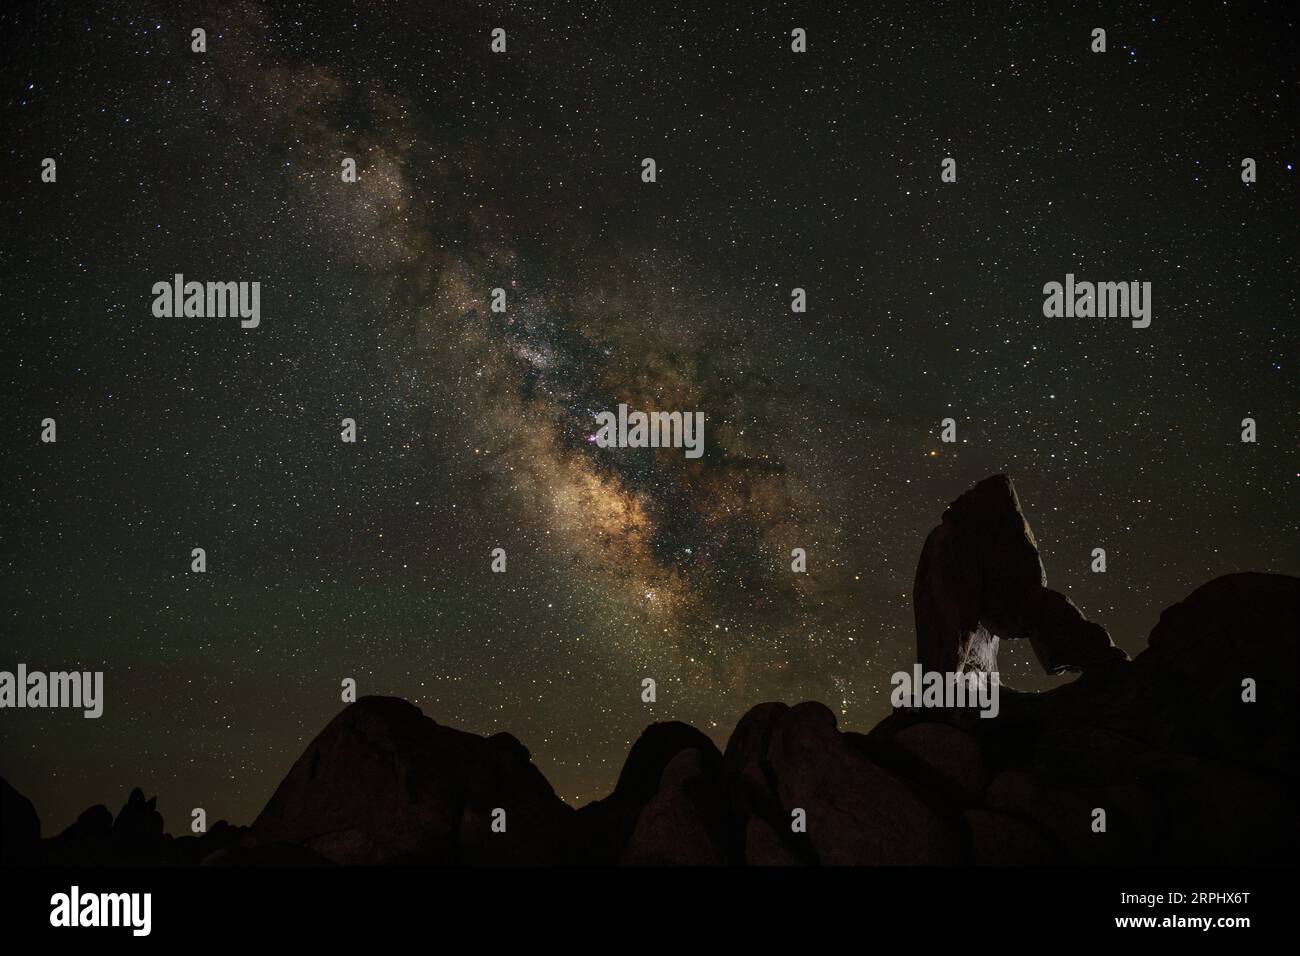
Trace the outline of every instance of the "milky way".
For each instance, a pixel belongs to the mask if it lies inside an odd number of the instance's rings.
[[[829,572],[801,579],[788,572],[790,550],[817,537],[817,519],[796,505],[797,487],[769,433],[786,410],[774,382],[752,369],[753,337],[726,328],[737,317],[702,290],[688,291],[690,269],[609,249],[585,266],[588,282],[545,275],[514,244],[505,210],[455,194],[448,179],[486,162],[473,142],[423,142],[415,105],[380,91],[351,97],[345,79],[316,67],[250,65],[239,58],[257,47],[256,27],[232,36],[225,84],[250,125],[265,116],[284,117],[273,133],[310,162],[295,184],[333,242],[350,249],[372,288],[388,291],[396,332],[394,350],[404,373],[394,384],[416,408],[441,403],[448,384],[458,391],[444,440],[456,442],[479,489],[471,504],[482,513],[508,513],[601,595],[583,606],[589,627],[631,635],[622,652],[679,670],[708,657],[712,666],[691,676],[712,693],[743,685],[752,632],[782,645],[766,655],[786,666],[809,651],[805,634],[813,619],[815,589],[834,577]],[[595,416],[623,401],[638,407],[703,410],[711,453],[696,463],[669,449],[599,449],[591,441]],[[354,153],[364,157],[359,189],[334,181],[333,160]],[[488,311],[489,291],[504,288],[509,304],[504,314]],[[700,632],[705,621],[728,637]],[[515,557],[527,566],[526,546]]]
[[[1240,18],[1232,41],[1161,8],[1106,13],[1112,54],[1088,53],[1095,12],[982,13],[921,4],[667,13],[629,4],[566,4],[555,12],[476,4],[340,4],[326,12],[270,3],[117,11],[5,11],[4,110],[11,124],[3,294],[12,516],[3,529],[7,663],[104,669],[106,712],[97,722],[35,712],[4,720],[3,773],[60,827],[93,802],[119,803],[134,784],[157,794],[170,824],[202,805],[213,819],[251,820],[306,742],[340,709],[339,681],[412,700],[437,721],[480,733],[512,731],[565,799],[579,803],[608,793],[629,745],[652,720],[685,719],[722,743],[748,706],[771,699],[826,701],[847,728],[866,730],[888,712],[889,674],[912,663],[911,584],[922,543],[949,501],[989,473],[1012,473],[1054,586],[1135,653],[1162,609],[1218,573],[1298,570],[1293,84],[1282,84],[1295,17],[1280,4]],[[173,275],[262,282],[262,324],[153,319],[148,290]],[[1153,325],[1044,317],[1041,287],[1068,274],[1153,283]],[[705,414],[705,453],[596,446],[594,416],[618,406]],[[1052,686],[1014,646],[1004,656],[1009,684]],[[57,447],[34,440],[45,415],[60,419]],[[60,159],[57,187],[36,178],[45,155]],[[808,54],[789,52],[792,25],[809,29]],[[1238,441],[1246,415],[1260,420],[1259,444]],[[209,572],[188,573],[192,547],[207,548]],[[510,51],[492,55],[487,35],[503,25]],[[1244,155],[1259,161],[1259,183],[1240,182]],[[191,53],[189,30],[207,28],[208,53]],[[357,445],[338,441],[342,418],[356,419]],[[1089,573],[1096,546],[1108,549],[1110,571]],[[958,181],[941,183],[940,160],[957,157]],[[807,290],[808,312],[791,312],[791,289]],[[807,551],[807,574],[791,571],[792,549]],[[641,181],[642,158],[657,160],[657,182]],[[939,441],[945,417],[957,421],[957,442]],[[507,552],[506,573],[491,572],[493,548]],[[640,698],[645,677],[658,681],[656,703]]]

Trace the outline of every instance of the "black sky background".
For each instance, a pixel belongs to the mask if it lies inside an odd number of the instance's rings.
[[[201,805],[210,818],[249,823],[306,744],[340,708],[339,680],[410,699],[441,724],[519,736],[560,795],[576,805],[608,793],[631,741],[653,720],[684,719],[723,742],[747,707],[767,699],[823,699],[847,728],[867,729],[888,712],[889,674],[912,663],[911,586],[922,542],[948,502],[988,473],[1013,475],[1053,585],[1135,654],[1163,609],[1212,577],[1238,570],[1300,572],[1295,208],[1296,20],[1287,4],[1177,5],[720,5],[710,14],[654,4],[344,4],[264,5],[17,6],[0,12],[4,136],[0,368],[5,383],[0,668],[105,670],[105,716],[26,710],[0,713],[0,773],[36,803],[48,836],[97,801],[116,811],[133,785],[156,794],[172,833]],[[700,463],[583,447],[581,432],[595,402],[706,412],[706,455]],[[195,280],[260,280],[263,323],[152,317],[150,287],[178,271]],[[1044,319],[1041,287],[1065,277],[1153,283],[1153,325],[1140,331],[1120,319]],[[1049,688],[1024,649],[1003,644],[1005,680],[1019,688]],[[509,289],[509,324],[486,310],[494,286]],[[809,575],[789,574],[789,549],[808,549]],[[361,182],[339,182],[341,157],[356,156]],[[358,420],[358,445],[338,441],[342,417]],[[207,575],[188,572],[194,546],[208,549]],[[490,574],[489,551],[507,548],[509,572]],[[809,53],[789,53],[794,26],[808,29]],[[1108,30],[1108,53],[1088,52],[1092,27]],[[958,420],[958,445],[937,440],[945,416]],[[789,311],[793,286],[808,289],[808,314]],[[494,26],[508,30],[509,53],[489,53]],[[58,420],[58,444],[39,443],[43,417]],[[1107,549],[1108,573],[1089,573],[1091,548]],[[208,30],[208,53],[189,52],[192,27]],[[1239,441],[1244,416],[1258,419],[1259,443]],[[58,183],[39,182],[43,157],[58,159]],[[659,681],[658,703],[640,702],[642,677]],[[939,182],[943,157],[958,159],[958,182]],[[658,183],[640,182],[642,157],[657,159]],[[1258,184],[1240,182],[1244,156],[1258,161]]]

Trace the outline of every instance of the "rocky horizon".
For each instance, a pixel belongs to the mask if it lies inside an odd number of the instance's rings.
[[[758,703],[740,718],[723,751],[702,731],[677,721],[652,723],[632,745],[611,794],[576,809],[559,798],[523,743],[509,732],[482,736],[443,726],[401,698],[369,696],[348,705],[307,746],[254,821],[242,827],[219,821],[199,836],[170,836],[153,800],[135,788],[116,818],[100,803],[59,834],[44,838],[32,803],[0,779],[5,864],[565,864],[569,865],[1034,864],[1295,863],[1297,843],[1297,636],[1300,632],[1300,577],[1240,572],[1213,579],[1161,613],[1144,651],[1131,660],[1064,595],[1049,589],[1036,542],[1009,477],[995,474],[957,498],[925,542],[914,585],[918,668],[998,691],[996,708],[976,709],[968,701],[912,699],[864,733],[839,730],[833,711],[822,703]],[[1026,639],[1047,673],[1081,672],[1075,680],[1040,694],[995,685],[1000,639]]]
[[[954,710],[897,710],[865,734],[839,731],[833,711],[818,702],[757,704],[740,719],[723,751],[694,727],[676,721],[651,724],[632,747],[612,793],[577,810],[560,799],[519,740],[506,732],[484,737],[445,727],[399,698],[367,697],[345,707],[306,748],[256,819],[245,827],[218,821],[200,836],[170,836],[152,800],[136,789],[116,816],[97,804],[61,833],[42,838],[36,809],[3,781],[3,861],[9,865],[156,864],[750,864],[995,864],[1294,863],[1297,848],[1296,641],[1300,578],[1242,572],[1213,580],[1161,614],[1143,654],[1037,695],[1006,689],[997,721]],[[1241,680],[1257,681],[1257,700],[1242,702]],[[1105,810],[1105,832],[1094,829],[1097,809]],[[504,810],[504,833],[492,827],[498,810]],[[792,822],[802,810],[803,832]]]

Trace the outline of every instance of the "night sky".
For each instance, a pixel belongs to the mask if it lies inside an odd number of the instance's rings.
[[[204,5],[6,5],[0,16],[3,175],[0,304],[5,508],[0,526],[0,669],[105,671],[104,717],[65,710],[0,711],[0,774],[35,802],[48,836],[95,802],[118,810],[133,785],[155,794],[172,833],[185,831],[190,809],[248,824],[310,739],[342,708],[339,683],[410,699],[441,724],[520,737],[561,797],[576,805],[608,793],[632,741],[653,720],[683,719],[723,744],[743,712],[761,700],[824,700],[847,729],[866,730],[889,712],[890,675],[914,661],[911,585],[922,542],[952,498],[993,472],[1012,474],[1054,586],[1136,654],[1163,609],[1214,576],[1242,570],[1300,573],[1300,438],[1296,272],[1297,11],[1294,5],[996,4],[725,5],[712,16],[653,3],[463,4]],[[705,412],[705,456],[592,445],[593,416],[622,402],[634,409]],[[151,287],[179,272],[188,280],[261,282],[261,326],[243,330],[235,318],[154,318]],[[1065,278],[1152,282],[1153,322],[1043,317],[1043,287]],[[1027,648],[1003,644],[1003,681],[1021,689],[1049,688]],[[1108,572],[1089,571],[1092,548],[1106,548]],[[807,549],[808,573],[790,571],[793,547]],[[1090,53],[1092,28],[1106,28],[1108,51]],[[192,548],[206,548],[208,572],[190,572]],[[489,311],[492,288],[507,290],[506,314]],[[507,53],[490,52],[492,28],[507,30]],[[942,418],[956,419],[958,442],[940,442]],[[207,29],[207,53],[191,52],[192,28]],[[807,313],[791,312],[792,288],[807,289]],[[57,420],[57,443],[39,441],[44,417]],[[642,678],[658,681],[657,703],[641,702]],[[42,158],[57,159],[57,182],[40,181]],[[1246,416],[1258,420],[1258,443],[1240,441]],[[340,441],[342,418],[356,419],[358,442]],[[790,51],[794,27],[807,29],[808,52]],[[957,182],[940,182],[943,158],[957,159]],[[1258,182],[1242,183],[1242,158],[1257,160]],[[507,573],[490,571],[494,547],[507,550]],[[341,181],[343,158],[357,159],[358,182]],[[642,158],[657,161],[657,183],[641,181]]]

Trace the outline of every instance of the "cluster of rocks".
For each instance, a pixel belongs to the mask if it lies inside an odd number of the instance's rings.
[[[1061,596],[1047,590],[1036,547],[1009,482],[997,475],[958,499],[927,543],[917,575],[918,656],[940,667],[984,668],[995,661],[998,636],[1029,638],[1048,669],[1082,669],[1082,677],[1042,694],[1022,694],[1002,686],[999,715],[986,721],[965,710],[897,710],[866,734],[839,730],[833,712],[820,703],[762,703],[743,716],[722,752],[707,735],[681,722],[654,723],[635,741],[611,795],[577,810],[560,801],[520,741],[506,733],[483,737],[442,726],[399,698],[368,697],[348,706],[313,740],[249,828],[218,823],[200,837],[168,837],[153,802],[136,789],[115,819],[103,805],[91,808],[63,833],[43,840],[33,805],[0,780],[1,855],[5,863],[575,865],[1294,864],[1297,856],[1297,636],[1300,632],[1300,578],[1240,573],[1213,580],[1161,615],[1144,652],[1131,661]]]
[[[482,737],[439,725],[404,700],[369,696],[345,708],[308,747],[249,828],[219,823],[201,837],[168,837],[152,802],[135,790],[115,820],[103,805],[91,809],[63,833],[41,841],[34,809],[8,785],[2,785],[5,862],[71,863],[616,864],[642,865],[1295,863],[1297,846],[1297,643],[1300,579],[1280,575],[1236,574],[1210,582],[1164,613],[1139,657],[1039,695],[1003,690],[1002,713],[992,721],[959,712],[896,711],[866,735],[839,730],[835,715],[820,703],[757,705],[739,721],[724,751],[697,729],[677,722],[652,724],[632,747],[612,794],[576,811],[557,797],[520,742],[508,734]],[[492,813],[506,810],[506,832],[493,832]],[[1255,680],[1255,702],[1243,702],[1243,679]],[[1106,811],[1105,832],[1095,829],[1096,809]]]
[[[614,813],[596,804],[578,814],[601,814],[599,831],[616,837],[601,861],[634,864],[1114,864],[1294,864],[1297,856],[1297,634],[1300,630],[1300,579],[1278,575],[1238,574],[1215,580],[1163,613],[1144,654],[1040,695],[1005,690],[1001,717],[987,721],[962,712],[895,712],[866,735],[838,730],[835,715],[822,704],[760,704],[740,720],[723,754],[685,725],[655,725],[637,742],[623,774],[640,780]],[[1243,701],[1243,679],[1255,681],[1255,702]],[[806,814],[806,833],[791,828],[796,809]],[[1105,810],[1105,830],[1097,831],[1097,809]],[[661,766],[657,788],[644,785]]]
[[[95,805],[83,812],[74,823],[55,836],[41,839],[39,818],[32,803],[0,778],[0,861],[7,865],[97,866],[102,865],[193,865],[207,861],[216,862],[214,856],[226,848],[236,845],[246,829],[220,821],[202,835],[175,837],[164,832],[164,820],[156,808],[156,797],[147,800],[140,789],[134,788],[116,817],[104,804]]]

